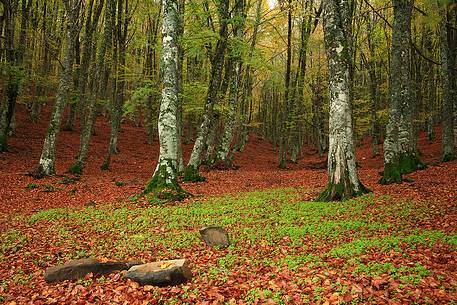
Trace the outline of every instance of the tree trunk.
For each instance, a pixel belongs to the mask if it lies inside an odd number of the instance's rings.
[[[163,79],[162,97],[158,124],[160,147],[160,153],[158,163],[154,175],[147,185],[144,191],[146,193],[161,191],[166,188],[178,191],[182,190],[177,181],[178,171],[178,137],[179,133],[178,128],[178,111],[179,107],[178,88],[178,70],[179,52],[178,48],[179,20],[179,14],[178,10],[179,4],[179,0],[163,0],[163,14],[162,37],[163,44],[162,55],[162,75]]]
[[[224,56],[227,44],[228,29],[227,22],[229,15],[229,0],[222,0],[219,5],[219,14],[221,22],[219,33],[219,38],[212,61],[210,82],[208,87],[208,91],[205,103],[204,114],[202,123],[196,139],[194,145],[191,156],[185,170],[184,177],[185,181],[200,181],[203,179],[198,173],[198,169],[201,163],[201,155],[203,151],[209,131],[214,104],[216,101],[222,77],[222,68],[224,60]]]
[[[389,121],[386,128],[386,137],[384,143],[384,170],[382,179],[380,180],[380,184],[398,183],[402,182],[402,174],[409,173],[424,167],[415,148],[414,133],[413,129],[411,101],[413,97],[413,91],[411,75],[410,51],[411,23],[413,0],[393,0],[394,12],[394,20],[392,34],[392,45],[390,87],[390,100]]]
[[[68,15],[66,29],[67,39],[67,43],[64,49],[64,60],[60,77],[59,85],[48,128],[46,134],[41,155],[38,166],[32,174],[33,176],[38,178],[55,174],[55,155],[56,145],[61,123],[62,115],[68,95],[70,89],[72,85],[72,68],[75,52],[75,37],[80,33],[77,24],[77,20],[79,15],[80,5],[80,1],[65,0],[64,4]]]
[[[443,130],[442,136],[443,152],[443,161],[446,162],[455,159],[453,138],[453,95],[451,73],[450,71],[453,66],[452,57],[450,53],[449,42],[447,9],[443,11],[443,19],[441,23],[441,58],[442,66],[441,64],[442,92],[442,108]]]
[[[91,84],[91,91],[86,112],[85,123],[81,131],[79,151],[77,161],[71,166],[69,170],[71,173],[82,174],[86,160],[88,155],[90,139],[94,128],[97,115],[97,101],[100,91],[105,89],[107,80],[104,74],[106,62],[106,53],[111,50],[112,42],[112,36],[115,22],[116,6],[116,0],[107,0],[105,22],[105,26],[102,41],[97,56],[97,61],[95,67],[94,66],[95,72],[91,73],[92,77]]]
[[[116,79],[116,86],[115,95],[111,107],[111,127],[110,138],[108,148],[102,168],[105,170],[109,169],[111,157],[112,154],[118,153],[118,137],[123,111],[125,80],[125,73],[127,38],[129,22],[130,22],[128,0],[122,0],[118,0],[118,6],[117,13],[118,11],[117,36],[117,40],[116,38],[117,45],[116,49],[120,51],[115,56],[118,60],[118,68],[117,72],[118,76]],[[125,10],[123,7],[123,2],[125,1]]]
[[[241,99],[240,112],[240,122],[238,128],[238,136],[237,143],[235,149],[242,152],[248,140],[248,119],[247,108],[251,101],[252,97],[253,78],[252,73],[253,73],[251,64],[247,63],[245,70],[245,80],[243,88],[243,94]],[[256,15],[251,42],[247,57],[247,61],[250,61],[252,59],[257,41],[258,31],[261,23],[262,13],[262,1],[258,0],[257,5],[256,11]]]
[[[224,131],[219,148],[217,152],[216,160],[221,162],[230,163],[228,157],[228,156],[233,138],[233,133],[235,125],[238,101],[239,85],[241,74],[241,67],[242,63],[241,56],[239,55],[237,50],[232,50],[236,54],[232,60],[233,64],[231,66],[232,70],[231,72],[229,98],[229,108],[228,115],[225,121],[225,126]],[[244,35],[244,25],[245,21],[244,8],[244,0],[236,0],[236,17],[240,19],[239,23],[235,25],[234,31],[237,39],[242,40]]]
[[[328,64],[330,99],[329,140],[330,144],[328,156],[328,185],[316,200],[321,201],[343,200],[358,196],[368,191],[359,180],[356,168],[356,161],[353,140],[352,120],[350,108],[351,101],[350,88],[350,67],[351,63],[350,38],[350,32],[351,20],[349,2],[344,0],[337,1],[324,0],[324,37]]]
[[[280,143],[279,152],[279,168],[284,169],[286,168],[287,146],[287,140],[289,136],[289,111],[291,94],[291,86],[290,82],[291,76],[292,45],[292,0],[289,0],[288,5],[288,23],[287,46],[286,73],[285,74],[285,88],[284,101],[281,119]]]
[[[15,16],[18,4],[18,1],[6,1],[3,5],[3,12],[5,40],[4,44],[5,48],[7,67],[6,71],[5,92],[5,99],[0,108],[0,152],[8,151],[7,143],[8,135],[14,114],[16,104],[16,100],[19,92],[19,86],[21,79],[21,72],[19,69],[19,58],[20,54],[16,56],[16,52],[14,44],[15,20]]]

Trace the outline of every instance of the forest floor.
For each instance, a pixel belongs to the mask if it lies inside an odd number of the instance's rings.
[[[277,155],[272,144],[252,134],[244,152],[236,155],[234,160],[239,170],[202,172],[208,182],[182,184],[195,196],[185,202],[152,207],[128,199],[141,192],[153,172],[158,153],[158,144],[147,145],[145,130],[126,122],[119,137],[120,154],[113,156],[110,172],[100,170],[108,142],[109,126],[103,117],[99,118],[84,176],[78,177],[66,173],[77,153],[79,138],[77,132],[61,132],[57,149],[57,176],[36,180],[26,175],[38,162],[49,113],[44,113],[42,123],[35,125],[26,120],[24,108],[19,107],[16,133],[9,141],[11,152],[0,154],[0,303],[15,304],[142,304],[198,303],[341,304],[347,303],[408,304],[457,304],[457,161],[440,164],[441,149],[439,130],[437,140],[430,142],[421,133],[419,145],[423,161],[429,165],[427,169],[408,175],[410,182],[386,186],[377,184],[382,166],[382,157],[371,158],[369,141],[356,149],[361,181],[375,193],[342,203],[316,203],[310,202],[326,184],[325,157],[319,157],[309,149],[297,164],[290,164],[287,170],[277,169]],[[88,256],[112,259],[139,259],[151,261],[184,257],[190,261],[194,274],[193,282],[173,288],[139,287],[133,282],[123,280],[119,273],[103,277],[89,277],[80,281],[48,285],[42,280],[45,268],[67,260]],[[232,245],[226,249],[208,249],[199,238],[198,228],[212,223],[224,225],[232,236]],[[184,154],[189,156],[192,145],[184,145]]]

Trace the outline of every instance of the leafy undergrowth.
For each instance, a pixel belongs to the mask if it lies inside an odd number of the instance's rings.
[[[185,204],[156,206],[132,200],[85,208],[60,208],[40,211],[31,215],[25,214],[12,216],[8,229],[1,234],[0,263],[0,301],[27,304],[188,304],[200,303],[233,304],[355,304],[360,303],[457,304],[457,234],[455,224],[455,209],[451,206],[421,201],[398,200],[388,196],[367,195],[357,199],[340,203],[311,202],[306,199],[316,190],[301,188],[282,188],[278,189],[192,199]],[[195,278],[187,284],[171,288],[140,287],[134,282],[122,280],[122,273],[99,277],[88,276],[83,280],[50,285],[45,284],[42,273],[48,267],[73,258],[92,257],[115,259],[141,259],[145,261],[180,258],[188,258]],[[232,245],[226,249],[213,249],[206,247],[199,237],[198,228],[211,224],[217,224],[228,228]]]

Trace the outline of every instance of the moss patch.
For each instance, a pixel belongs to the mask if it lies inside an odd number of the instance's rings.
[[[448,153],[443,156],[443,160],[441,161],[445,162],[448,162],[456,159],[456,157],[454,153]]]
[[[387,163],[389,164],[385,164],[384,169],[383,176],[379,181],[379,183],[385,185],[395,183],[401,183],[402,181],[402,175],[400,171],[400,169],[398,165],[394,163]]]
[[[83,165],[78,161],[70,167],[68,171],[69,172],[73,174],[81,175],[83,172]]]
[[[152,178],[146,186],[143,193],[149,195],[149,202],[154,203],[161,203],[173,201],[181,201],[186,198],[190,196],[191,194],[185,191],[179,184],[177,179],[176,170],[172,160],[165,160],[162,165],[160,165],[158,169]]]
[[[354,187],[349,183],[346,184],[342,182],[337,184],[329,183],[326,188],[316,199],[317,202],[343,201],[371,192],[371,190],[367,189],[363,184],[359,182],[361,188],[357,191],[355,191]]]
[[[188,166],[187,166],[184,172],[184,175],[183,180],[186,182],[202,182],[206,181],[206,178],[200,175],[198,171],[198,169],[191,165],[190,165]]]

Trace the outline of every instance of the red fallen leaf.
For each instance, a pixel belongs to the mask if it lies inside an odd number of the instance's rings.
[[[126,289],[128,287],[126,285],[122,285],[117,287],[114,289],[117,291],[122,291]]]
[[[384,289],[385,287],[388,283],[389,282],[382,278],[376,278],[371,280],[371,284],[378,290]]]
[[[207,292],[207,295],[213,298],[214,298],[219,301],[222,301],[226,298],[221,294],[220,294],[217,288],[218,287],[212,287],[214,288],[210,288]]]
[[[346,302],[351,302],[353,298],[351,294],[347,294],[343,297],[343,301]]]
[[[139,283],[136,282],[131,280],[127,280],[127,282],[130,288],[134,289],[135,290],[139,288],[140,287]]]
[[[351,294],[353,295],[362,294],[363,290],[362,287],[358,286],[360,285],[355,284],[353,286],[352,284]]]

